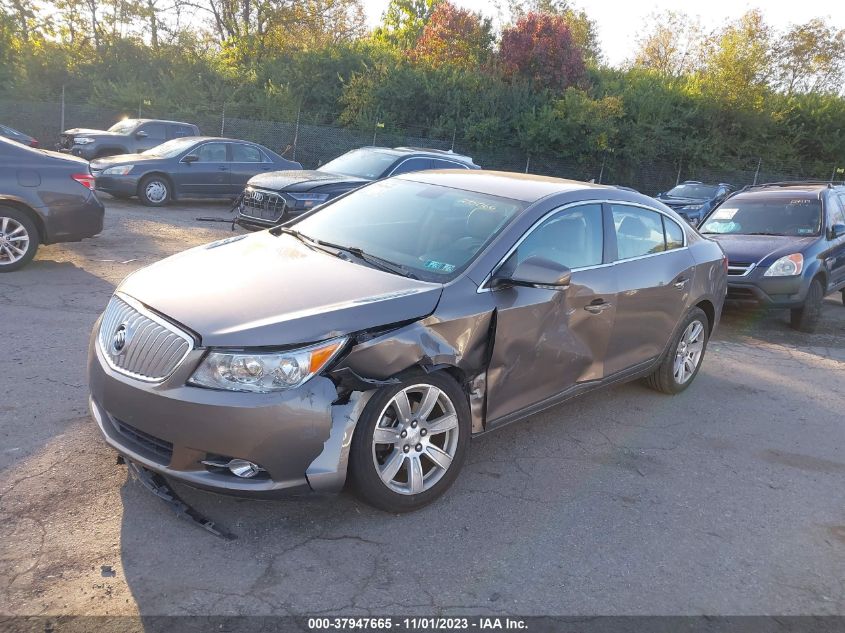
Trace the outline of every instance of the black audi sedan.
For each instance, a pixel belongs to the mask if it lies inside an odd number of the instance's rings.
[[[702,234],[718,242],[729,257],[727,301],[732,303],[791,309],[791,327],[809,333],[816,329],[824,296],[845,289],[845,186],[814,182],[783,182],[747,187],[729,198],[706,217],[699,230]]]
[[[248,180],[257,174],[279,170],[300,170],[301,164],[286,159],[262,145],[235,139],[212,137],[186,137],[169,141],[139,154],[127,154],[97,159],[91,162],[91,169],[97,180],[97,189],[119,198],[138,197],[146,206],[162,206],[176,198],[235,198],[242,192]]]
[[[330,200],[370,182],[401,174],[437,169],[480,169],[470,157],[449,151],[407,147],[388,148],[384,147],[364,147],[344,154],[313,171],[279,172],[258,175],[250,180],[239,204],[238,223],[246,228],[257,229],[267,228],[288,220]]]
[[[94,178],[90,172],[88,162],[80,158],[29,147],[5,138],[0,138],[0,273],[18,270],[32,260],[40,244],[78,241],[99,234],[103,229],[104,208],[94,192]]]

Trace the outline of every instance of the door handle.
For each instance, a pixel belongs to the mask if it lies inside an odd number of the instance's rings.
[[[584,309],[592,314],[597,314],[601,313],[605,309],[612,307],[612,304],[601,299],[597,299],[592,302],[584,307]]]
[[[228,167],[224,166],[218,166],[218,170],[221,171],[227,171],[228,169]]]
[[[686,278],[682,278],[673,283],[674,287],[680,290],[684,289],[690,280]]]

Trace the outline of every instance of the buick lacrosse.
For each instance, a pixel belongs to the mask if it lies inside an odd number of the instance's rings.
[[[208,490],[265,497],[300,491],[335,492],[348,482],[365,501],[388,511],[414,510],[442,495],[455,480],[468,453],[471,438],[608,384],[641,378],[658,391],[674,395],[689,387],[699,370],[726,294],[726,260],[719,245],[700,236],[669,208],[648,197],[626,189],[520,174],[457,170],[414,173],[366,185],[282,226],[254,234],[236,236],[183,252],[134,273],[119,286],[93,330],[89,357],[90,411],[108,443],[128,459],[149,470]]]

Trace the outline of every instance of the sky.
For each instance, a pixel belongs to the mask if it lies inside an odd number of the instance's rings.
[[[734,20],[750,9],[760,8],[770,26],[780,29],[796,23],[803,23],[815,17],[827,17],[835,28],[845,28],[845,3],[840,0],[775,0],[761,1],[737,0],[638,0],[617,1],[613,0],[573,0],[572,5],[583,10],[596,22],[600,43],[606,62],[612,65],[619,65],[633,57],[636,41],[649,15],[669,9],[700,17],[703,26],[707,29],[718,27],[721,23]],[[492,17],[497,25],[508,19],[506,0],[451,0],[457,5]],[[386,8],[389,0],[364,0],[369,25],[377,24]]]

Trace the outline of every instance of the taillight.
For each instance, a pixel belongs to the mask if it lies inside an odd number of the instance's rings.
[[[38,140],[33,138],[33,139],[30,140],[30,144],[28,144],[32,147],[37,147],[39,146],[39,142]]]
[[[93,191],[95,188],[95,177],[90,174],[86,174],[80,173],[71,175],[72,180],[73,179],[88,189]]]

